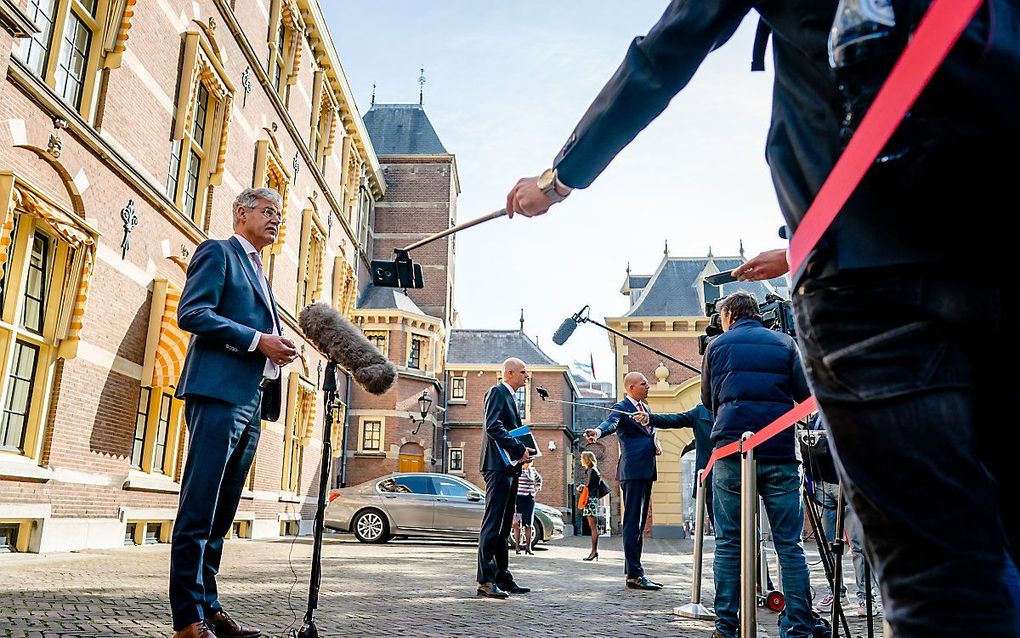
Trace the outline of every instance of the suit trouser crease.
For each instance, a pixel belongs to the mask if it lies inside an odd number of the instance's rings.
[[[624,571],[628,579],[637,578],[644,576],[641,560],[644,533],[650,502],[653,480],[621,480],[624,503],[623,528],[624,551],[625,559]]]
[[[257,392],[249,404],[241,406],[201,397],[188,396],[185,400],[185,416],[190,438],[186,465],[182,476],[179,506],[172,539],[170,583],[170,600],[175,630],[179,630],[220,610],[216,581],[222,555],[224,538],[234,519],[247,474],[252,464],[260,435],[260,413],[261,393]]]
[[[494,583],[499,586],[507,585],[514,580],[509,568],[508,540],[510,536],[516,504],[516,497],[519,476],[511,470],[486,471],[482,472],[485,480],[486,500],[479,537],[478,560],[476,579],[478,583]]]

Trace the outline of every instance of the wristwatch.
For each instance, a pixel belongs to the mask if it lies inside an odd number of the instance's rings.
[[[570,193],[569,188],[566,195],[562,195],[557,191],[556,186],[558,182],[557,169],[551,168],[545,170],[538,178],[537,185],[544,195],[553,203],[557,203],[563,201]]]

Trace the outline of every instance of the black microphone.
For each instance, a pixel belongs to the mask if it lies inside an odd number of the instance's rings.
[[[552,341],[557,345],[563,345],[569,338],[575,330],[578,324],[575,315],[564,320],[556,331],[552,337]]]
[[[396,367],[368,340],[360,330],[333,308],[324,303],[314,303],[301,310],[299,317],[299,324],[305,335],[322,354],[351,373],[360,386],[372,394],[383,394],[393,386],[397,377]]]

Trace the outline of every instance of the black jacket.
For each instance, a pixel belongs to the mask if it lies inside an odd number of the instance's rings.
[[[701,388],[703,404],[713,412],[715,419],[711,440],[718,447],[739,439],[744,432],[757,432],[810,396],[796,343],[788,335],[767,329],[757,319],[745,318],[733,323],[727,331],[710,342],[704,356]],[[794,428],[788,428],[755,449],[756,459],[766,462],[792,462],[796,460]]]
[[[499,451],[499,447],[505,450],[511,460],[521,459],[525,452],[525,446],[507,433],[511,430],[520,427],[522,423],[514,397],[504,383],[499,383],[489,389],[485,396],[485,423],[486,437],[481,447],[480,471],[511,471],[520,473],[520,465],[508,466]]]
[[[981,225],[959,219],[961,210],[999,212],[1013,182],[1014,163],[1000,161],[1003,152],[1010,156],[1020,137],[1020,117],[998,117],[998,112],[1020,112],[1020,73],[1013,62],[1016,6],[1014,0],[989,0],[990,9],[981,11],[968,29],[970,42],[960,45],[935,77],[912,112],[912,151],[904,159],[873,167],[818,246],[819,259],[840,269],[945,261],[957,257],[960,246],[982,245],[989,255],[988,241],[1005,242],[1005,232],[991,238]],[[838,0],[673,0],[646,36],[634,38],[623,61],[583,117],[554,162],[562,183],[581,188],[589,186],[621,149],[666,108],[673,97],[684,88],[707,55],[729,39],[748,12],[755,8],[773,31],[772,46],[775,75],[771,124],[765,148],[780,206],[790,230],[795,230],[842,150],[839,132],[842,104],[828,60],[827,41]],[[983,83],[998,88],[998,99],[959,89],[960,79],[992,74],[1003,81]],[[898,20],[912,27],[924,2],[893,0]]]
[[[673,414],[650,414],[650,424],[654,427],[663,429],[688,427],[692,428],[695,438],[696,461],[695,472],[705,468],[711,455],[713,447],[711,440],[711,434],[713,426],[713,415],[704,405],[700,403],[693,408],[684,412]]]

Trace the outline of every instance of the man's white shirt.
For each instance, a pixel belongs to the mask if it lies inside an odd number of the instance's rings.
[[[252,256],[258,256],[258,252],[252,244],[242,236],[238,234],[233,235],[239,242],[246,253],[253,268],[257,270],[256,261]],[[268,379],[275,379],[279,377],[280,373],[280,367],[274,362],[268,358],[264,369],[263,376]],[[265,299],[272,305],[272,297],[269,290],[268,281],[263,272],[259,278],[260,286]],[[263,333],[257,331],[254,338],[248,349],[249,353],[255,351]],[[274,316],[272,330],[271,334],[280,336],[275,318],[275,314],[271,312]]]

